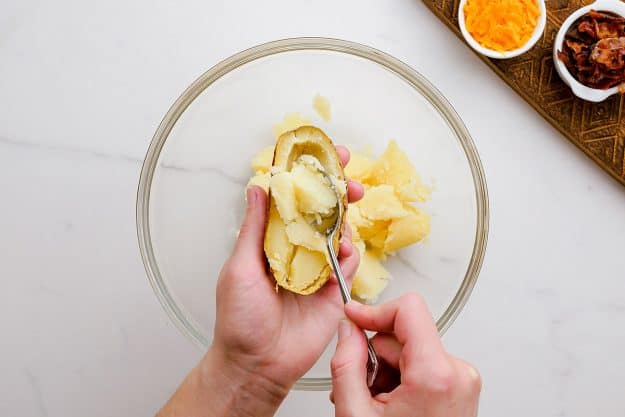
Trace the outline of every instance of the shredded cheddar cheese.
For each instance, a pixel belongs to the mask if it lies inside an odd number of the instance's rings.
[[[536,0],[468,0],[463,9],[465,17],[465,24],[468,31],[477,42],[486,48],[501,52],[514,50],[524,45],[531,37],[537,25],[540,11]]]

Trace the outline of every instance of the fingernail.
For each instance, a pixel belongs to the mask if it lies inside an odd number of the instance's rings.
[[[249,208],[254,208],[256,204],[257,196],[256,198],[257,195],[252,187],[247,188],[246,196],[247,204]]]
[[[478,372],[475,367],[474,368],[471,364],[467,364],[467,370],[469,374],[469,376],[473,379],[479,379],[480,377],[479,373]]]
[[[352,331],[353,326],[351,322],[349,320],[345,319],[341,319],[339,323],[338,334],[338,340],[341,341],[350,336]]]

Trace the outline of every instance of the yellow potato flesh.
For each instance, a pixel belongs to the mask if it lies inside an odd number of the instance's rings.
[[[351,292],[354,296],[362,301],[369,302],[375,301],[386,286],[390,278],[390,274],[383,266],[379,259],[374,256],[370,251],[366,250],[361,255],[361,260],[354,279]]]
[[[286,225],[286,232],[289,242],[294,245],[303,246],[311,250],[325,253],[326,251],[325,237],[321,235],[318,231],[314,230],[308,222],[304,218],[300,217],[295,220],[296,221],[291,222]]]
[[[321,173],[312,169],[308,166],[301,164],[297,164],[292,169],[290,173],[292,176],[299,210],[304,213],[318,213],[321,215],[328,215],[336,208],[336,196],[330,187],[325,178]]]
[[[336,196],[325,178],[309,160],[303,157],[293,162],[291,171],[277,173],[271,176],[270,185],[272,198],[279,216],[279,227],[284,227],[287,239],[287,243],[293,247],[295,252],[290,262],[290,269],[284,265],[280,266],[279,271],[289,269],[287,283],[291,290],[302,291],[310,288],[322,272],[326,274],[329,270],[323,267],[329,264],[326,246],[326,238],[310,224],[315,222],[308,215],[316,215],[322,225],[324,216],[331,221],[331,216],[336,208]],[[319,160],[313,158],[317,165]]]
[[[399,148],[394,140],[389,143],[386,150],[371,168],[367,181],[370,185],[376,185],[385,184],[393,186],[400,199],[406,202],[422,202],[428,200],[431,191],[423,185],[414,167],[409,160],[406,154]]]
[[[430,221],[429,217],[425,212],[414,209],[408,216],[392,220],[388,228],[388,234],[383,245],[384,252],[391,253],[422,240],[430,233]]]
[[[346,175],[362,183],[366,189],[364,198],[347,209],[346,220],[352,230],[352,241],[361,254],[361,261],[352,286],[352,296],[366,302],[374,302],[386,286],[391,275],[383,266],[382,262],[386,260],[386,256],[414,243],[421,241],[429,234],[430,228],[429,215],[411,204],[413,202],[423,202],[429,198],[430,189],[423,185],[407,156],[397,145],[395,141],[391,141],[383,154],[377,160],[371,156],[351,151],[350,161],[345,169]]]
[[[408,211],[396,195],[392,186],[385,184],[371,187],[367,189],[363,198],[357,204],[362,216],[370,220],[388,220],[406,216]]]
[[[253,157],[251,164],[252,170],[257,174],[268,173],[271,167],[273,159],[274,151],[275,146],[271,145],[264,148],[257,154]]]
[[[287,281],[288,273],[289,272],[287,266],[290,262],[293,254],[293,247],[288,238],[285,226],[277,210],[270,210],[270,214],[265,234],[265,252],[270,266],[274,273],[274,277],[278,283]]]
[[[329,270],[329,266],[323,253],[318,251],[314,251],[302,246],[296,246],[293,258],[290,264],[289,281],[289,285],[293,290],[300,291],[304,290],[314,284],[314,280],[311,281],[311,276],[316,277],[321,276],[324,272]]]
[[[350,160],[348,164],[345,168],[345,175],[349,178],[362,182],[367,179],[375,162],[372,158],[355,152],[351,152]]]
[[[331,109],[329,99],[318,94],[313,98],[313,107],[319,116],[325,121],[329,121],[331,118]]]
[[[260,187],[267,193],[269,189],[269,185],[271,176],[269,172],[265,173],[261,173],[256,175],[251,178],[250,179],[247,185],[247,187],[254,186],[258,186]]]
[[[309,125],[310,121],[302,116],[300,113],[290,113],[285,115],[282,122],[277,124],[273,126],[273,131],[276,138],[278,138],[283,134],[287,132],[295,130],[300,127]]]
[[[344,170],[347,176],[364,184],[366,191],[364,199],[348,207],[345,217],[352,231],[352,241],[361,254],[361,261],[352,286],[352,296],[366,302],[374,302],[386,286],[391,275],[383,266],[386,256],[426,238],[430,231],[430,219],[428,214],[410,203],[429,200],[431,190],[422,183],[414,167],[395,141],[391,141],[378,160],[370,155],[352,151],[350,161]],[[291,176],[288,180],[285,175],[277,179],[271,178],[270,172],[275,148],[269,145],[253,159],[252,168],[257,173],[248,184],[260,186],[266,190],[272,187],[272,195],[277,194],[266,232],[266,251],[270,266],[278,284],[300,293],[310,293],[316,290],[310,280],[315,274],[328,275],[329,269],[325,246],[325,237],[317,232],[311,225],[316,219],[320,221],[336,204],[335,198],[320,173],[310,168],[308,163],[293,164],[289,172],[275,172],[274,178],[286,174]],[[301,115],[295,113],[286,116],[282,124],[273,127],[279,133],[308,123]],[[346,193],[345,182],[339,182],[342,186],[342,194]]]
[[[283,172],[271,176],[270,183],[270,188],[272,193],[272,197],[276,204],[277,209],[282,220],[286,224],[290,223],[300,216],[297,205],[297,201],[295,196],[295,192],[292,175],[287,172]]]
[[[319,129],[305,126],[281,135],[275,148],[271,166],[268,171],[270,176],[269,185],[270,206],[265,238],[265,252],[269,262],[271,271],[278,285],[298,294],[311,294],[321,287],[329,278],[330,270],[325,232],[330,225],[334,223],[337,206],[337,199],[329,181],[319,170],[324,169],[331,175],[332,181],[337,187],[341,206],[346,207],[346,189],[343,172],[338,155],[331,141]],[[332,244],[338,251],[338,235]],[[249,183],[260,183],[262,179],[252,179]],[[344,216],[338,221],[343,222]],[[263,160],[260,156],[256,160]]]

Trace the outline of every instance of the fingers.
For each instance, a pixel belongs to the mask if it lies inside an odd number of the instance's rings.
[[[335,147],[340,159],[341,164],[344,168],[347,165],[350,159],[350,154],[349,150],[345,147],[340,145],[335,146]]]
[[[360,253],[350,242],[351,238],[351,234],[348,225],[345,230],[347,232],[343,237],[349,237],[350,239],[346,239],[342,240],[341,246],[339,252],[339,263],[345,279],[346,283],[350,287],[360,262]],[[329,282],[320,289],[317,294],[321,297],[326,299],[333,300],[340,309],[342,316],[343,305],[338,286],[338,282],[333,272]],[[349,254],[345,254],[345,246],[349,246]]]
[[[348,316],[358,326],[366,329],[386,333],[394,333],[401,344],[405,344],[409,340],[418,337],[434,337],[438,340],[438,332],[427,307],[422,297],[415,293],[409,293],[397,299],[383,304],[371,306],[354,302],[346,305],[346,312]]]
[[[377,333],[371,340],[373,346],[380,361],[380,365],[378,373],[373,385],[370,389],[371,394],[375,396],[381,393],[388,393],[395,389],[400,383],[401,377],[399,369],[400,358],[402,350],[402,346],[392,334]]]
[[[348,202],[355,202],[361,199],[364,195],[364,190],[363,186],[359,182],[347,179],[347,186]]]
[[[347,222],[345,222],[341,237],[338,256],[341,258],[350,256],[353,252],[352,237],[352,233],[351,228]]]
[[[369,306],[353,302],[348,303],[345,307],[346,315],[358,326],[365,329],[386,333],[393,333],[398,341],[402,346],[402,380],[413,377],[417,378],[425,372],[440,367],[446,359],[446,353],[443,348],[436,326],[433,321],[431,314],[422,298],[415,293],[411,293],[390,302],[375,306]]]
[[[396,338],[392,334],[378,333],[370,340],[378,356],[386,361],[390,365],[399,370],[399,364],[402,350],[402,346]]]
[[[482,386],[481,376],[475,367],[462,359],[452,357],[452,361],[454,362],[456,368],[456,372],[458,376],[458,394],[460,401],[464,404],[467,411],[466,416],[469,417],[474,417],[478,415],[478,410],[479,398]]]
[[[333,272],[330,279],[316,294],[320,297],[332,301],[337,308],[340,308],[342,316],[343,304],[338,285],[338,281]],[[347,285],[350,287],[359,265],[360,259],[359,251],[353,247],[351,255],[340,259],[339,263]]]
[[[348,256],[344,258],[340,259],[339,263],[344,276],[345,280],[350,287],[360,262],[360,255],[358,250],[352,246],[352,253]]]
[[[233,258],[241,257],[246,259],[247,262],[259,262],[259,265],[264,265],[263,244],[267,211],[267,196],[263,189],[257,186],[248,187],[246,199],[247,201],[247,211],[240,230],[233,254]]]
[[[380,358],[378,372],[373,384],[369,389],[371,395],[375,397],[376,400],[380,401],[384,401],[384,396],[380,397],[379,394],[390,393],[401,384],[401,375],[399,369],[392,366],[382,359]]]
[[[335,353],[331,361],[333,392],[331,399],[335,402],[336,417],[364,415],[363,411],[366,411],[371,398],[366,382],[366,376],[367,348],[364,333],[348,320],[344,319],[339,322],[338,341]]]
[[[364,194],[364,190],[362,186],[359,182],[354,181],[347,179],[347,186],[348,202],[355,202],[361,199]],[[344,167],[347,165],[350,159],[350,154],[349,150],[345,147],[338,145],[336,148],[338,154],[342,165]]]

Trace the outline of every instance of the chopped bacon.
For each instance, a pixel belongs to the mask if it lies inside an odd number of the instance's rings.
[[[591,61],[603,66],[607,69],[612,70],[618,70],[625,69],[625,37],[620,37],[616,38],[608,38],[602,39],[595,44],[590,57]]]
[[[625,18],[606,12],[592,10],[575,22],[568,31],[562,46],[562,50],[557,53],[558,59],[563,62],[572,75],[583,84],[593,88],[606,89],[616,86],[622,87],[625,82]]]

